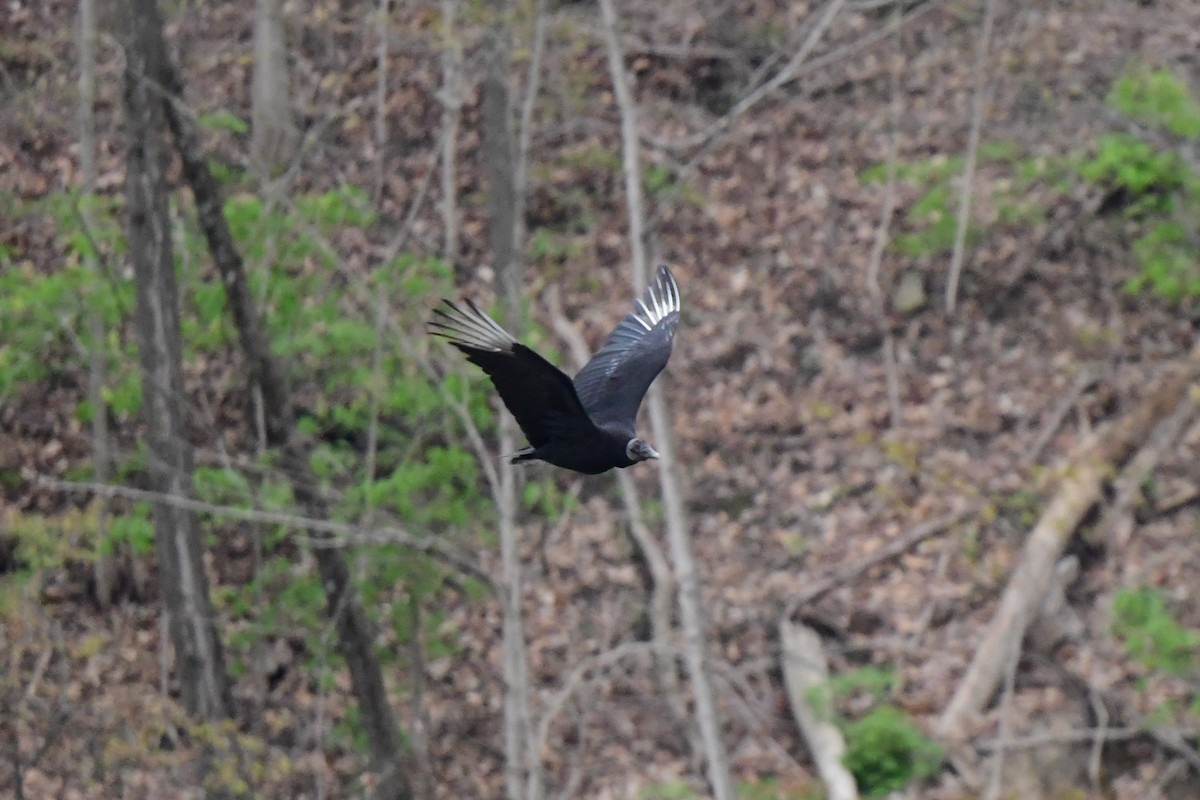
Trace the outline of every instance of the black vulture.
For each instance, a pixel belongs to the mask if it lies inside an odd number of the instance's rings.
[[[443,337],[485,371],[530,444],[512,455],[512,463],[537,460],[586,474],[597,474],[659,457],[658,453],[635,433],[635,419],[643,397],[668,360],[679,319],[680,299],[677,284],[667,266],[661,265],[652,284],[573,381],[544,358],[516,340],[468,299],[465,307],[444,299],[430,325],[432,333]]]

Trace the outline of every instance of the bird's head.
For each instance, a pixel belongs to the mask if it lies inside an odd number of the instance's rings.
[[[660,455],[643,439],[635,437],[629,440],[626,449],[626,456],[634,463],[652,459],[659,459]]]

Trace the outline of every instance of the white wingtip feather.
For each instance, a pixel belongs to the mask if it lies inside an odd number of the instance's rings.
[[[641,315],[635,312],[634,317],[647,331],[651,330],[657,319],[646,305],[641,298],[636,298],[635,303],[641,310]]]
[[[641,311],[640,315],[635,308],[635,318],[648,330],[667,316],[680,311],[681,305],[678,287],[669,271],[662,265],[645,295],[645,301],[641,298],[635,299],[635,304]]]
[[[479,350],[495,352],[510,352],[517,341],[485,313],[468,300],[467,304],[469,311],[450,301],[443,301],[443,306],[434,311],[440,318],[431,323],[436,332],[454,344],[459,344]]]

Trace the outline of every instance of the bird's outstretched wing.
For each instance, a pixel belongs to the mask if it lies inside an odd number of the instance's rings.
[[[467,299],[465,308],[444,299],[442,305],[434,310],[436,318],[429,323],[432,333],[443,337],[466,355],[467,359],[484,370],[531,445],[536,449],[555,438],[571,438],[595,430],[569,377],[537,353],[517,341],[471,301]]]
[[[674,334],[679,322],[680,296],[674,277],[665,265],[660,265],[655,278],[641,299],[635,300],[635,309],[619,323],[603,346],[574,378],[574,387],[586,411],[597,425],[615,422],[633,429],[638,408],[651,383],[667,363],[671,353]]]

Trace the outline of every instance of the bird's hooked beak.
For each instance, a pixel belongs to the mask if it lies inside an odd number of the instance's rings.
[[[633,463],[653,459],[660,459],[660,454],[651,447],[645,440],[636,437],[630,440],[626,448],[626,457]]]

